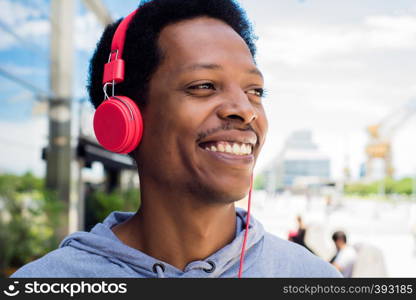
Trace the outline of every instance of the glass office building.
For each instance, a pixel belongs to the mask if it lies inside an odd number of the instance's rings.
[[[291,188],[297,186],[317,185],[328,181],[330,177],[330,160],[328,156],[321,152],[313,141],[311,132],[306,130],[294,132],[287,140],[281,152],[271,166],[265,173],[268,190],[278,190]]]

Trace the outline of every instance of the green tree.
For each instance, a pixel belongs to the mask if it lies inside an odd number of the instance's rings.
[[[254,190],[261,190],[265,189],[265,178],[264,174],[260,174],[256,176],[254,180],[253,187]]]
[[[86,212],[87,216],[86,225],[86,229],[88,230],[97,223],[103,221],[111,212],[116,211],[137,211],[140,205],[140,194],[138,189],[130,189],[128,190],[116,190],[110,193],[98,190],[91,192],[86,198]]]
[[[7,269],[17,268],[26,263],[36,258],[41,256],[57,247],[58,241],[55,234],[55,230],[60,224],[59,214],[62,210],[62,205],[51,192],[47,191],[44,187],[43,180],[36,177],[32,173],[27,173],[21,176],[6,174],[0,176],[0,272],[4,274]]]
[[[384,184],[384,190],[387,195],[393,194],[408,195],[412,195],[412,186],[413,182],[412,178],[403,178],[399,180],[395,180],[391,178],[387,178],[382,181],[376,181],[369,183],[353,183],[346,185],[345,190],[346,194],[350,194],[364,196],[373,195],[378,194],[381,184]]]

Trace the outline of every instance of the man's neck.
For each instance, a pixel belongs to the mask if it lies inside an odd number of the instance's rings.
[[[191,262],[204,259],[231,242],[235,238],[236,222],[236,217],[234,203],[212,205],[193,199],[188,195],[181,195],[176,191],[160,193],[159,189],[152,189],[142,188],[141,193],[142,204],[138,212],[129,220],[116,226],[112,229],[122,242],[129,246],[137,249],[155,258],[170,264],[182,270]]]
[[[343,244],[339,245],[339,250],[337,251],[340,251],[348,246],[346,245],[348,244]]]

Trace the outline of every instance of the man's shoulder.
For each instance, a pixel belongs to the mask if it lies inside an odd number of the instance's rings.
[[[355,256],[357,253],[357,252],[353,246],[347,245],[345,249],[345,253],[351,256]]]
[[[344,249],[340,250],[335,261],[336,262],[343,265],[351,263],[355,260],[357,255],[356,251],[353,247],[349,246],[346,246]]]
[[[80,277],[105,277],[104,269],[113,263],[104,257],[97,255],[72,247],[66,246],[50,252],[42,257],[23,266],[14,273],[11,277],[22,278],[40,277],[44,278],[63,277],[61,278]]]
[[[330,264],[321,258],[311,252],[302,246],[287,240],[285,240],[269,233],[265,233],[264,239],[263,254],[271,258],[271,262],[279,273],[284,270],[284,274],[288,277],[341,277],[341,274]]]

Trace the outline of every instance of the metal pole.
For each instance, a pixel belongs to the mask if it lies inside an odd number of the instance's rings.
[[[114,21],[102,0],[83,0],[83,2],[88,9],[92,12],[94,13],[98,20],[103,26],[107,26],[109,24],[113,23]]]
[[[54,97],[49,99],[49,107],[48,111],[49,123],[49,141],[47,151],[46,187],[56,192],[58,199],[64,202],[67,210],[69,206],[70,196],[71,168],[71,161],[72,157],[71,148],[71,108],[72,86],[73,62],[73,33],[74,7],[75,1],[71,0],[51,0],[51,43],[50,84]],[[59,235],[62,237],[68,233],[68,212],[66,211],[62,220],[62,226],[59,231]]]

